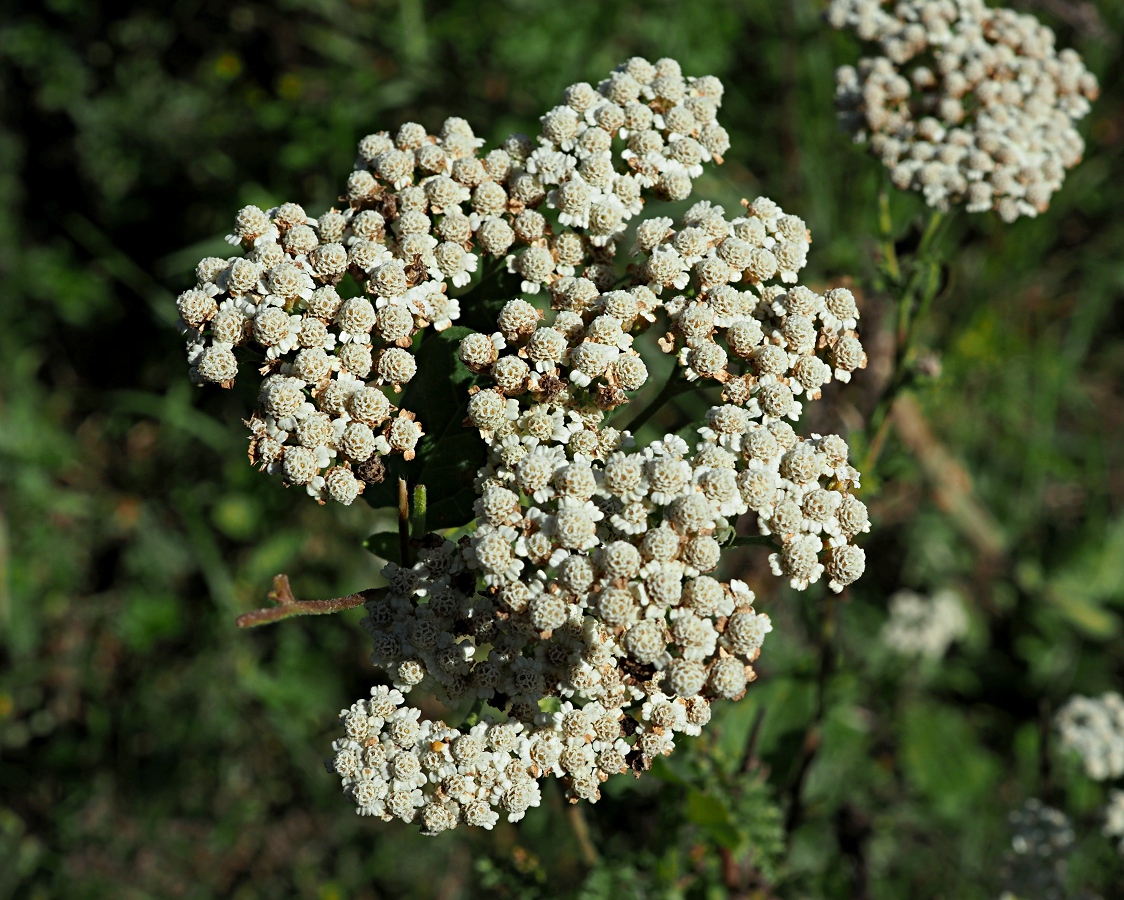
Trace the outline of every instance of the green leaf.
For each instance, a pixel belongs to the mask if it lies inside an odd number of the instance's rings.
[[[952,819],[969,814],[985,805],[1000,771],[996,761],[973,729],[969,717],[961,711],[929,703],[915,703],[906,709],[900,723],[901,759],[905,776],[912,786],[929,798],[938,815]]]
[[[742,777],[739,782],[732,801],[733,808],[731,818],[737,825],[745,844],[742,855],[771,882],[776,880],[785,855],[785,832],[782,814],[770,785],[762,779]]]
[[[460,329],[467,334],[469,330],[490,333],[495,332],[497,315],[507,302],[520,295],[520,277],[507,272],[499,263],[499,268],[485,275],[479,283],[458,297],[461,306]]]
[[[363,543],[364,548],[376,556],[389,562],[399,562],[399,536],[397,532],[378,532],[369,536]]]
[[[766,535],[737,535],[726,545],[732,547],[757,546],[764,546],[779,552],[781,548],[775,537]]]
[[[687,816],[688,820],[701,827],[720,845],[729,849],[736,849],[743,839],[733,822],[728,809],[723,801],[713,795],[692,789],[687,795]]]
[[[426,526],[431,529],[444,529],[465,525],[474,518],[473,505],[476,498],[473,482],[476,471],[486,463],[486,448],[476,431],[463,425],[467,412],[468,392],[476,378],[458,358],[457,349],[462,338],[473,330],[465,327],[452,327],[442,332],[428,332],[417,350],[417,373],[405,391],[399,405],[416,413],[425,433],[418,445],[415,459],[408,462],[396,456],[389,459],[385,481],[366,490],[363,497],[374,507],[397,506],[397,479],[402,476],[412,485],[425,484],[427,491]]]

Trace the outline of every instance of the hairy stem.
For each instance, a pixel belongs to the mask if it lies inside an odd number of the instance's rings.
[[[280,573],[273,578],[273,589],[267,597],[277,605],[257,610],[237,616],[236,623],[239,628],[255,627],[279,621],[293,616],[330,614],[360,606],[369,599],[370,591],[365,591],[343,597],[323,600],[299,601],[293,596],[288,576]]]
[[[410,524],[410,535],[416,541],[422,539],[426,532],[427,498],[427,490],[425,484],[418,484],[413,491],[413,507]]]

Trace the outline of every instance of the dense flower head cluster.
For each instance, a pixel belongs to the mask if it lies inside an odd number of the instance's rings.
[[[920,191],[929,205],[942,209],[962,203],[971,213],[994,209],[1007,222],[1044,212],[1067,171],[1080,161],[1085,145],[1074,124],[1085,116],[1098,93],[1097,81],[1073,49],[1055,50],[1055,34],[1031,15],[988,6],[981,0],[897,0],[888,6],[881,0],[832,0],[826,15],[831,26],[852,31],[862,40],[877,45],[879,53],[838,69],[836,97],[842,125],[888,167],[895,187]]]
[[[1073,696],[1058,713],[1055,722],[1064,749],[1075,752],[1080,758],[1086,773],[1090,778],[1100,781],[1124,777],[1124,697],[1114,692],[1106,692],[1099,698],[1080,696]]]
[[[577,275],[601,285],[612,280],[616,242],[647,199],[684,200],[705,162],[719,162],[730,141],[716,117],[724,89],[715,77],[685,78],[674,59],[651,63],[635,57],[595,87],[583,82],[567,88],[562,103],[543,114],[537,141],[517,133],[487,153],[465,119],[449,117],[435,136],[418,123],[405,123],[392,135],[381,131],[361,139],[354,171],[347,178],[343,207],[313,218],[293,202],[266,211],[250,205],[239,212],[229,242],[243,250],[241,257],[204,259],[196,269],[197,285],[177,298],[193,381],[231,386],[240,368],[236,348],[246,347],[263,358],[260,409],[249,421],[251,460],[318,498],[350,504],[369,481],[382,478],[381,458],[397,452],[410,459],[423,432],[424,419],[389,402],[417,373],[411,349],[420,330],[446,328],[461,315],[456,291],[469,285],[484,258],[517,272],[528,295]],[[626,384],[631,370],[626,362],[620,368]]]
[[[762,196],[731,221],[721,208],[702,201],[689,208],[679,224],[656,217],[639,224],[631,265],[623,280],[591,271],[555,274],[500,308],[494,333],[471,332],[459,345],[460,360],[481,378],[469,396],[467,424],[476,428],[488,447],[488,462],[476,475],[475,529],[457,543],[432,535],[412,566],[387,565],[388,587],[366,604],[373,662],[392,683],[340,713],[345,732],[330,763],[361,814],[419,823],[431,835],[462,823],[490,828],[502,813],[515,822],[540,801],[540,779],[560,778],[571,801],[599,799],[601,783],[618,772],[642,772],[708,723],[714,699],[739,699],[756,676],[753,666],[772,624],[745,582],[717,578],[716,571],[739,517],[753,511],[758,530],[776,542],[772,571],[801,590],[823,578],[837,592],[863,574],[866,556],[850,539],[870,528],[865,505],[851,493],[860,483],[839,435],[798,436],[792,426],[806,400],[820,399],[822,386],[865,365],[854,295],[843,287],[820,294],[796,283],[811,241],[805,223]],[[670,433],[642,447],[613,414],[646,385],[649,371],[634,343],[643,336],[676,359],[677,377],[723,394],[689,441]],[[425,719],[406,696],[416,690],[452,706],[483,703],[485,715],[456,729]]]
[[[737,518],[753,509],[760,532],[777,536],[781,549],[770,558],[775,572],[803,589],[826,573],[835,591],[862,575],[866,557],[848,539],[869,528],[865,505],[850,493],[859,475],[847,462],[847,446],[838,436],[799,437],[782,417],[731,403],[711,408],[694,448],[671,434],[640,449],[628,432],[614,429],[560,356],[532,390],[532,368],[524,362],[514,398],[499,387],[480,389],[470,398],[469,417],[490,447],[490,463],[477,474],[476,529],[458,544],[432,535],[413,567],[386,566],[389,588],[368,603],[365,624],[375,643],[371,661],[389,676],[397,706],[380,713],[366,700],[341,713],[348,736],[336,743],[332,764],[360,813],[419,822],[428,834],[463,823],[491,827],[502,811],[514,822],[539,801],[538,779],[560,777],[571,800],[598,800],[600,783],[620,771],[644,772],[655,757],[672,752],[678,734],[697,734],[709,719],[712,699],[739,699],[756,676],[752,666],[772,625],[746,584],[713,576]],[[451,705],[477,700],[500,713],[458,730],[424,720],[401,698],[415,688]],[[504,372],[503,359],[525,361],[518,353],[501,357],[489,335],[470,335],[461,355]],[[419,761],[399,763],[417,783],[402,781],[387,765],[407,754]]]
[[[570,799],[595,801],[610,774],[642,771],[710,721],[712,700],[743,697],[771,622],[745,582],[720,578],[717,567],[744,514],[773,545],[771,571],[801,591],[822,580],[838,592],[863,574],[866,555],[850,541],[870,526],[846,442],[838,435],[799,436],[793,427],[807,403],[866,365],[855,297],[845,286],[818,292],[798,283],[812,238],[804,221],[762,196],[732,216],[705,200],[689,207],[678,222],[660,216],[637,221],[629,254],[617,249],[647,199],[685,201],[705,162],[720,162],[730,143],[716,117],[724,88],[715,78],[685,78],[676,62],[634,58],[597,85],[575,84],[543,118],[536,141],[517,134],[489,151],[464,120],[450,117],[435,136],[413,123],[363,138],[340,208],[311,219],[297,204],[240,211],[230,240],[244,255],[199,263],[196,287],[178,299],[195,381],[231,385],[238,371],[237,347],[261,357],[260,409],[250,419],[251,459],[318,498],[348,503],[385,472],[383,456],[413,457],[428,409],[400,410],[391,402],[418,373],[413,352],[426,328],[444,329],[458,319],[474,280],[507,270],[515,287],[490,328],[462,338],[458,357],[475,376],[464,423],[480,432],[489,456],[475,478],[475,527],[457,541],[429,534],[413,558],[383,569],[388,586],[368,595],[364,625],[373,640],[372,662],[390,682],[340,713],[344,733],[329,764],[361,814],[418,823],[430,835],[464,824],[490,828],[502,813],[515,822],[540,801],[540,779],[559,777]],[[671,355],[675,385],[712,388],[715,404],[685,438],[670,434],[641,447],[616,415],[646,384],[659,351]],[[458,729],[421,714],[422,695],[475,709]],[[647,363],[634,344],[649,334]]]
[[[775,534],[782,548],[770,558],[774,571],[802,590],[826,573],[836,591],[862,574],[864,558],[848,539],[869,528],[865,506],[850,494],[860,476],[848,463],[848,446],[838,435],[799,437],[791,426],[803,410],[799,397],[814,401],[832,378],[846,380],[866,359],[854,329],[859,314],[851,291],[838,287],[821,296],[804,286],[770,281],[795,282],[809,242],[806,225],[765,197],[746,205],[746,215],[727,222],[722,209],[702,201],[688,210],[678,230],[665,218],[642,222],[635,249],[642,259],[623,288],[604,292],[586,279],[564,279],[555,287],[550,311],[542,311],[523,300],[512,300],[501,310],[496,334],[471,334],[461,344],[461,360],[495,382],[470,397],[468,417],[491,447],[493,462],[477,482],[484,496],[492,489],[521,502],[514,518],[493,521],[482,506],[474,543],[499,548],[478,561],[491,585],[521,579],[524,565],[543,570],[543,583],[552,583],[568,553],[583,552],[613,538],[638,542],[667,531],[683,537],[683,556],[665,560],[698,572],[711,571],[719,560],[714,531],[729,532],[730,522],[752,509],[763,535]],[[606,417],[646,382],[647,368],[632,343],[658,321],[667,329],[658,346],[675,355],[687,380],[721,387],[724,404],[709,409],[695,447],[672,435],[641,450]],[[643,575],[633,571],[629,589],[643,593]],[[778,266],[786,244],[799,258]],[[666,271],[654,271],[653,260],[671,260]]]
[[[967,634],[969,623],[960,597],[953,590],[940,590],[929,598],[906,589],[895,593],[889,600],[890,615],[881,632],[881,641],[896,653],[909,657],[920,657],[935,660],[943,658],[952,644]]]

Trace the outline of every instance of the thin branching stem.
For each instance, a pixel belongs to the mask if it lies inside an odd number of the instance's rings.
[[[300,601],[294,597],[287,574],[279,574],[273,578],[273,589],[267,597],[277,605],[246,613],[237,617],[236,623],[239,628],[246,628],[269,624],[294,616],[330,614],[360,606],[370,598],[371,591],[365,591],[343,597],[322,600]]]

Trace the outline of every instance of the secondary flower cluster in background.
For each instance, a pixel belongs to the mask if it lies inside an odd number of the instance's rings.
[[[963,204],[970,213],[995,209],[1006,222],[1044,212],[1067,171],[1081,160],[1085,144],[1075,127],[1098,94],[1098,83],[1073,49],[1055,50],[1055,33],[1030,15],[988,6],[981,0],[903,0],[887,7],[881,0],[832,0],[826,16],[832,27],[853,31],[860,39],[877,45],[881,53],[838,68],[836,97],[842,125],[884,163],[896,188],[920,191],[929,205],[942,209]]]
[[[1055,722],[1064,749],[1073,753],[1081,760],[1085,773],[1095,781],[1113,781],[1124,777],[1124,697],[1110,690],[1099,697],[1073,696],[1057,714]],[[1119,839],[1118,848],[1124,855],[1124,790],[1110,789],[1103,813],[1103,832],[1107,837]]]

